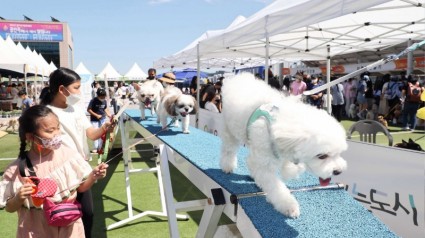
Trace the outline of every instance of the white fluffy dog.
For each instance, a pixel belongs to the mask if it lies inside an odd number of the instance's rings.
[[[357,108],[356,104],[352,103],[353,104],[350,104],[348,116],[349,118],[354,119],[357,117]]]
[[[340,156],[341,152],[347,149],[346,134],[341,125],[331,116],[324,111],[303,103],[298,99],[292,96],[286,97],[263,82],[254,78],[252,74],[242,74],[229,79],[225,79],[222,90],[223,104],[223,115],[224,127],[221,134],[222,142],[220,166],[224,172],[228,173],[234,170],[237,164],[236,154],[240,145],[246,144],[249,149],[247,163],[250,173],[256,184],[266,192],[266,198],[273,205],[275,209],[287,216],[295,218],[301,214],[298,202],[280,178],[279,174],[285,180],[298,177],[306,169],[318,177],[322,186],[329,184],[331,176],[340,174],[346,167],[346,161]]]
[[[176,120],[174,126],[179,127],[179,119],[183,120],[182,121],[182,131],[187,134],[190,133],[189,128],[190,118],[189,114],[193,114],[196,113],[197,103],[193,96],[183,94],[179,88],[172,86],[170,86],[165,89],[158,109],[157,122],[162,124],[162,128],[166,128],[168,115]]]
[[[150,108],[151,110],[151,114],[154,115],[158,109],[158,108],[160,101],[161,94],[163,93],[164,89],[163,85],[158,81],[156,80],[148,80],[140,85],[136,84],[135,83],[135,88],[137,91],[137,97],[139,101],[139,106],[141,113],[141,119],[145,121],[145,108]]]

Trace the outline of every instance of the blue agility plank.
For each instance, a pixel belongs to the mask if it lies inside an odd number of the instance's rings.
[[[397,237],[390,229],[352,197],[343,189],[333,190],[328,190],[297,192],[293,193],[300,205],[301,213],[300,217],[296,219],[287,218],[273,208],[271,204],[267,202],[264,196],[240,198],[239,203],[259,233],[263,237]],[[218,137],[190,126],[190,134],[183,134],[180,128],[171,127],[169,130],[161,132],[155,136],[162,141],[230,193],[235,195],[261,192],[249,174],[245,159],[248,153],[247,148],[240,148],[238,155],[238,167],[232,174],[224,174],[219,166],[221,141]],[[151,133],[155,134],[162,130],[161,124],[156,123],[156,118],[149,115],[150,111],[146,111],[146,120],[140,121],[140,110],[126,110],[125,113]],[[318,186],[318,178],[305,172],[299,179],[285,182],[289,189],[293,189]]]

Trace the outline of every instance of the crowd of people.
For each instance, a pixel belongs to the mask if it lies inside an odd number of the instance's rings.
[[[401,125],[402,130],[413,130],[416,126],[416,111],[424,105],[420,98],[424,90],[424,81],[417,75],[406,75],[404,71],[397,75],[386,74],[382,76],[372,77],[369,72],[365,72],[357,78],[350,78],[344,82],[336,84],[330,87],[330,95],[327,95],[325,90],[307,97],[306,102],[312,105],[327,110],[327,99],[331,101],[331,106],[330,110],[333,116],[339,121],[343,119],[359,120],[360,119],[368,119],[377,120],[379,116],[383,117],[393,125]],[[304,91],[311,90],[324,84],[324,79],[319,75],[311,75],[300,72],[291,77],[285,77],[282,84],[278,89],[284,91],[286,94],[295,96],[302,95]],[[337,78],[331,77],[331,82]]]

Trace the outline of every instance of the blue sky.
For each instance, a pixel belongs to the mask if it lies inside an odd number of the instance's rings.
[[[203,33],[208,30],[221,29],[226,27],[239,15],[248,17],[269,4],[273,0],[120,0],[84,0],[66,1],[40,0],[36,1],[28,0],[10,0],[5,4],[1,4],[0,16],[8,20],[23,20],[23,14],[36,21],[50,21],[50,16],[69,24],[74,40],[74,68],[81,61],[94,74],[98,74],[109,61],[119,73],[125,74],[136,61],[145,73],[152,65],[154,60],[170,55],[184,48]]]

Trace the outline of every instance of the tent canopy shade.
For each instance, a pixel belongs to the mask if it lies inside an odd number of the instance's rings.
[[[212,58],[234,59],[244,57],[265,57],[265,47],[268,43],[269,57],[277,61],[284,60],[291,61],[326,60],[328,47],[330,57],[368,51],[372,52],[381,51],[410,39],[417,40],[425,38],[424,0],[405,1],[401,0],[374,0],[366,1],[346,0],[342,1],[332,0],[277,0],[239,24],[224,30],[219,34],[206,39],[199,42],[199,58],[203,61]],[[182,61],[194,61],[198,56],[193,49],[187,49],[174,55],[165,58],[169,60],[160,59],[158,63],[166,67],[168,63],[176,64]],[[267,36],[270,42],[265,42]]]

